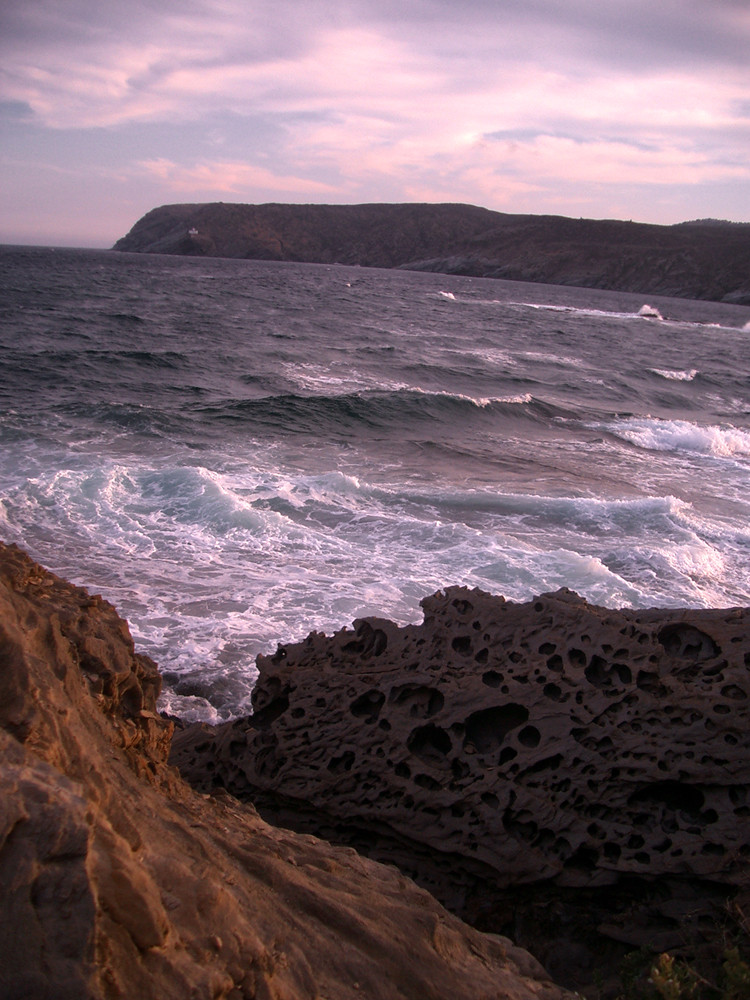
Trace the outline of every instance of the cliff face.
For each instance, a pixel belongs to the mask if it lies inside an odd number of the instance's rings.
[[[217,203],[168,205],[150,211],[113,248],[122,251],[392,267],[666,295],[750,303],[750,225],[713,222],[665,226],[559,217],[503,214],[468,205],[445,204],[293,205],[250,205]]]
[[[105,998],[260,998],[278,1000],[366,998],[564,1000],[532,957],[499,937],[477,933],[443,910],[429,895],[395,871],[362,858],[353,851],[268,826],[253,809],[224,794],[211,797],[192,791],[166,762],[172,726],[154,712],[159,680],[154,663],[134,652],[127,626],[106,602],[47,573],[17,549],[0,545],[0,993],[6,1000],[99,1000]]]
[[[609,964],[614,941],[659,950],[678,948],[716,922],[727,896],[742,882],[750,857],[750,610],[610,610],[594,607],[567,590],[518,605],[476,590],[453,588],[424,600],[425,623],[401,628],[386,620],[368,619],[329,638],[319,633],[260,659],[253,716],[216,728],[192,727],[176,737],[173,758],[187,777],[206,788],[221,786],[251,801],[269,818],[354,845],[373,857],[397,863],[463,917],[481,926],[511,931],[566,982],[598,963]]]

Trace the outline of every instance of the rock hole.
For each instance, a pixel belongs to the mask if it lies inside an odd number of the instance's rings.
[[[444,706],[444,696],[439,690],[425,685],[401,685],[391,689],[388,699],[389,703],[408,711],[410,716],[416,718],[427,718],[439,712]]]
[[[504,812],[502,822],[506,831],[517,839],[525,841],[531,841],[538,834],[538,826],[531,816],[529,812],[522,812],[515,816],[509,807]]]
[[[288,688],[274,700],[266,702],[264,706],[259,710],[256,708],[251,717],[253,727],[257,729],[266,729],[282,715],[289,708]],[[253,692],[253,701],[255,702],[255,692]]]
[[[611,684],[612,669],[608,669],[607,663],[601,656],[593,655],[589,664],[584,671],[586,679],[595,686],[601,688]]]
[[[472,652],[472,640],[470,636],[457,636],[452,639],[451,645],[454,651],[458,652],[460,655],[469,656]]]
[[[565,860],[565,867],[584,872],[592,872],[597,866],[599,855],[598,851],[593,847],[586,845],[580,845],[573,854]]]
[[[350,771],[355,761],[355,754],[351,751],[347,751],[342,754],[331,759],[328,763],[327,767],[330,772],[334,774],[344,773]]]
[[[485,672],[482,676],[482,682],[487,686],[493,688],[499,687],[503,679],[503,675],[493,670]]]
[[[658,640],[670,656],[698,661],[702,661],[714,658],[719,654],[720,648],[709,635],[694,627],[685,623],[676,623],[663,627],[658,634]]]
[[[465,615],[473,611],[473,605],[468,600],[462,599],[456,599],[452,602],[453,606],[459,615]]]
[[[492,707],[472,713],[466,721],[465,743],[470,742],[481,753],[488,753],[500,747],[508,733],[528,720],[529,712],[524,706],[512,703],[504,705]]]
[[[459,758],[455,758],[451,763],[451,771],[455,781],[460,781],[467,777],[470,773],[470,768],[468,764]]]
[[[143,707],[143,692],[134,677],[130,686],[124,691],[120,692],[120,704],[125,713],[131,716],[137,716]]]
[[[630,795],[627,801],[629,806],[642,803],[661,804],[670,809],[683,811],[694,816],[698,815],[703,807],[705,800],[703,793],[699,789],[674,779],[651,783]]]
[[[353,716],[357,718],[362,718],[367,723],[373,723],[378,717],[385,700],[385,695],[381,692],[375,689],[371,689],[358,697],[350,704],[350,711]]]
[[[426,774],[419,774],[414,777],[415,784],[430,791],[437,791],[441,789],[440,783],[430,776]]]
[[[555,770],[559,767],[563,760],[562,754],[557,754],[543,759],[528,767],[523,773],[523,778],[546,770]]]
[[[357,625],[355,632],[355,638],[342,646],[342,650],[362,657],[379,656],[387,649],[387,636],[383,630],[374,628],[371,624],[365,621],[361,621]]]
[[[519,732],[518,737],[519,742],[524,746],[528,748],[534,748],[539,745],[541,737],[539,730],[533,726],[526,726]]]
[[[733,684],[727,685],[721,688],[721,695],[732,700],[747,700],[747,693],[738,686]]]
[[[618,676],[621,684],[626,685],[632,683],[632,673],[629,667],[625,664],[619,662],[615,662],[612,669]]]
[[[407,740],[407,747],[412,754],[427,763],[443,764],[447,755],[452,749],[452,742],[448,732],[433,724],[428,725],[417,728],[411,732]]]
[[[647,693],[657,697],[663,697],[667,694],[667,689],[659,679],[659,675],[655,672],[643,670],[639,670],[636,677],[636,684],[639,689]]]

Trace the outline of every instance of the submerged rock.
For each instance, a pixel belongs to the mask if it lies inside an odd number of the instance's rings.
[[[710,921],[748,869],[750,843],[750,610],[606,610],[564,590],[518,605],[476,590],[450,588],[423,601],[425,623],[401,628],[386,620],[364,619],[330,637],[314,633],[300,644],[282,646],[272,657],[260,657],[253,716],[215,728],[193,726],[176,737],[172,758],[189,780],[205,788],[223,787],[254,802],[264,815],[286,825],[318,832],[400,866],[457,913],[480,926],[512,931],[559,975],[572,982],[617,942],[662,950],[683,945],[687,935]]]
[[[565,995],[530,956],[504,939],[468,928],[397,871],[360,857],[353,850],[271,827],[252,808],[223,793],[207,797],[189,788],[166,762],[172,726],[155,712],[160,680],[154,663],[135,653],[127,626],[108,603],[47,573],[16,548],[0,545],[0,971],[0,997],[58,1000],[114,998],[260,998],[278,1000],[366,998],[562,1000]]]

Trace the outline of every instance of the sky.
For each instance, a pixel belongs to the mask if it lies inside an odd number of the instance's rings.
[[[750,222],[750,0],[5,0],[0,7],[0,243],[109,247],[152,207],[175,202],[309,203],[465,202],[504,212],[629,219],[665,225],[702,217]]]

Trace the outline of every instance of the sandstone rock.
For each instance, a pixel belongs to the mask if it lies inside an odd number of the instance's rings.
[[[184,784],[166,762],[171,726],[154,712],[160,679],[152,661],[136,654],[126,625],[106,602],[47,573],[17,549],[0,545],[0,995],[5,1000],[170,1000],[247,997],[268,1000],[350,1000],[358,995],[376,1000],[463,998],[470,1000],[563,1000],[565,995],[525,953],[502,939],[469,929],[398,872],[360,857],[352,850],[270,827],[251,808],[226,795],[203,796]]]
[[[512,929],[553,968],[560,952],[585,945],[578,966],[607,951],[601,935],[636,946],[676,947],[685,937],[690,922],[710,917],[747,870],[750,841],[750,610],[609,610],[591,605],[565,589],[518,605],[473,589],[451,588],[423,601],[425,623],[401,628],[386,620],[367,618],[329,638],[319,633],[260,659],[253,716],[216,728],[194,727],[176,736],[173,759],[191,781],[252,799],[265,816],[350,843],[376,857],[393,861],[427,886],[453,910],[479,925]],[[546,922],[548,950],[537,948]],[[540,903],[556,916],[540,918]]]

